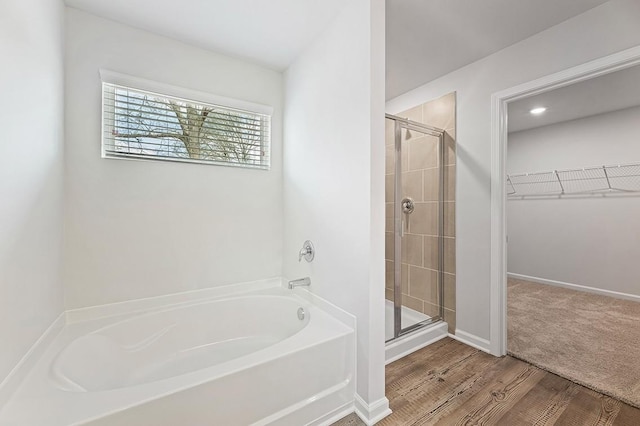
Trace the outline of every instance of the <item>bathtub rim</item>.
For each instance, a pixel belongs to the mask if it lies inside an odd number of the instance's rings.
[[[112,329],[121,327],[126,324],[157,315],[176,313],[180,315],[179,311],[209,305],[257,298],[266,303],[270,300],[281,299],[286,299],[298,306],[305,308],[309,313],[302,326],[289,335],[274,343],[232,359],[228,361],[246,356],[255,352],[259,352],[292,337],[306,328],[311,321],[311,313],[319,308],[305,299],[292,294],[272,294],[260,289],[253,292],[234,294],[203,300],[196,300],[175,305],[168,305],[127,316],[111,316],[112,321],[98,326],[85,333],[79,335],[66,342],[57,353],[52,356],[49,368],[50,379],[55,386],[64,391],[71,392],[103,392],[153,383],[162,380],[170,379],[179,375],[186,374],[209,368],[215,365],[227,363],[225,361],[188,372],[127,386],[120,386],[112,388],[93,390],[72,390],[63,388],[62,385],[66,379],[73,386],[80,386],[70,379],[60,370],[56,366],[68,346],[77,340],[87,336],[96,335],[102,335]]]
[[[166,307],[187,305],[198,301],[202,302],[227,296],[233,296],[276,287],[283,287],[282,278],[277,277],[267,279],[210,287],[160,295],[114,302],[110,303],[69,309],[64,312],[65,320],[65,325],[122,315],[139,314],[149,311],[154,311]]]
[[[209,366],[202,369],[176,376],[166,378],[151,383],[155,383],[171,381],[188,381],[189,383],[172,389],[165,394],[175,393],[191,387],[200,385],[212,380],[232,374],[240,370],[258,365],[276,358],[273,348],[278,348],[287,345],[286,341],[292,339],[306,329],[313,329],[317,326],[313,319],[326,315],[341,324],[344,328],[340,333],[347,333],[353,332],[356,336],[356,329],[343,322],[318,304],[314,304],[311,300],[315,300],[321,303],[322,299],[305,290],[299,291],[291,291],[280,285],[259,286],[252,290],[246,290],[243,282],[241,291],[234,293],[225,293],[219,296],[209,296],[205,290],[206,297],[173,304],[163,304],[154,308],[125,312],[78,321],[67,324],[63,331],[67,330],[72,336],[67,335],[55,340],[46,350],[41,359],[48,359],[51,365],[61,350],[78,337],[88,335],[137,318],[175,310],[184,309],[209,303],[223,302],[227,300],[256,296],[264,296],[278,298],[289,298],[299,301],[309,312],[311,320],[301,329],[287,338],[275,344],[213,366]],[[124,389],[139,389],[150,385],[150,383],[143,383],[123,388],[93,391],[87,393],[102,394],[118,391]],[[323,338],[304,345],[287,352],[293,354],[314,346],[320,345],[331,339]],[[260,355],[268,354],[264,358],[246,363],[237,367],[233,365],[247,359],[254,358],[256,353]],[[233,366],[229,369],[213,376],[209,376],[209,372],[229,365]],[[90,330],[80,332],[66,328],[76,326],[87,326]],[[199,372],[207,372],[207,378],[198,379],[194,377]],[[194,378],[189,382],[190,376]]]
[[[305,288],[298,287],[292,290],[287,288],[288,278],[284,277],[273,277],[265,279],[218,286],[148,297],[85,307],[70,309],[63,312],[64,320],[64,326],[81,322],[113,317],[121,315],[125,316],[142,314],[148,311],[153,311],[163,308],[186,306],[196,302],[204,302],[228,296],[238,296],[244,293],[251,293],[261,290],[266,290],[276,287],[280,287],[286,289],[292,294],[299,296],[318,307],[352,329],[356,330],[356,317],[352,314]]]
[[[288,297],[288,295],[269,294],[267,293],[259,293],[261,289],[253,292],[244,292],[236,294],[229,294],[218,297],[214,297],[206,299],[201,299],[175,304],[163,305],[153,309],[147,309],[140,311],[134,311],[121,315],[112,315],[95,318],[95,320],[112,318],[114,321],[93,330],[86,334],[98,334],[106,330],[137,319],[159,314],[171,312],[207,304],[221,303],[226,301],[258,297],[267,299]],[[307,326],[308,322],[307,320],[303,327],[294,334],[300,331]],[[303,298],[306,303],[303,307],[307,307],[310,302]],[[81,321],[69,323],[65,325],[72,325]],[[93,320],[89,319],[84,321],[88,322]]]
[[[0,419],[4,410],[8,407],[14,397],[20,398],[22,384],[29,381],[31,373],[40,367],[40,363],[45,357],[52,358],[51,350],[55,347],[59,337],[67,326],[80,325],[97,321],[112,321],[117,322],[149,312],[190,305],[194,303],[204,303],[215,300],[277,288],[283,289],[285,294],[290,294],[303,299],[351,330],[353,334],[353,357],[356,353],[357,330],[355,316],[306,289],[298,288],[291,290],[286,289],[286,278],[273,278],[177,293],[70,310],[63,312],[40,337],[13,370],[10,377],[0,384],[0,405]],[[332,418],[340,418],[347,412],[353,412],[354,406],[351,402],[335,412],[341,412],[339,417],[332,412]],[[187,387],[180,386],[162,394],[167,395],[198,384],[192,383]],[[357,378],[355,370],[353,371],[354,395]],[[294,352],[305,349],[301,347]],[[319,340],[315,344],[323,343]]]

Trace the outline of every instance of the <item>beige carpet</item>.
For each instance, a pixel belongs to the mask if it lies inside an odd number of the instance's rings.
[[[616,398],[640,408],[640,303],[519,280],[509,279],[508,286],[508,352],[516,357],[592,389]]]

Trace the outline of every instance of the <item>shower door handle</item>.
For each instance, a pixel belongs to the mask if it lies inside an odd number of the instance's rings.
[[[403,214],[410,214],[414,212],[415,206],[413,199],[410,197],[405,197],[401,202]]]
[[[400,237],[404,237],[405,228],[408,217],[414,211],[415,207],[414,200],[410,197],[405,197],[401,202],[402,213]]]

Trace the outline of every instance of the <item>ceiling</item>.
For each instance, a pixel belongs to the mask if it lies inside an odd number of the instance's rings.
[[[619,110],[640,105],[640,66],[636,66],[608,74],[510,103],[508,107],[508,132],[514,132]],[[543,114],[535,116],[528,111],[537,107],[546,107],[547,109]]]
[[[204,48],[229,55],[243,58],[280,71],[286,69],[304,48],[321,33],[345,5],[345,0],[185,0],[176,1],[141,0],[66,0],[67,5],[87,12]]]
[[[390,99],[517,42],[607,1],[599,0],[386,0],[386,98]],[[346,4],[347,0],[156,0],[66,0],[67,5],[113,20],[224,54],[243,58],[279,71],[285,70],[295,59],[329,24]]]
[[[386,0],[386,98],[390,99],[509,46],[603,3],[608,0]]]

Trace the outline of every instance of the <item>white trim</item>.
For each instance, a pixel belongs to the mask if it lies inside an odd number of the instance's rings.
[[[35,342],[0,384],[0,408],[2,408],[15,392],[22,381],[31,370],[47,348],[65,325],[65,316],[62,312]]]
[[[319,426],[330,425],[329,421],[340,415],[344,417],[346,411],[353,412],[354,408],[353,402],[342,403],[344,396],[340,394],[340,390],[346,388],[349,384],[349,379],[336,385],[330,387],[309,398],[304,399],[253,423],[249,426],[257,426],[299,424],[304,421],[304,416],[309,417],[309,411],[322,411],[327,410],[322,415],[304,424],[308,426]],[[330,408],[335,407],[337,402],[337,408]],[[303,411],[307,409],[306,413]]]
[[[559,281],[536,277],[513,273],[506,273],[509,278],[519,279],[532,282],[579,291],[622,299],[640,302],[640,295],[636,295],[598,288],[575,284]]]
[[[349,415],[355,411],[353,402],[349,402],[328,413],[308,424],[307,426],[328,426],[332,425],[339,420]]]
[[[274,108],[270,106],[242,100],[221,96],[206,92],[181,87],[116,72],[104,69],[100,69],[99,71],[102,82],[124,86],[164,95],[180,98],[191,101],[197,101],[230,108],[272,116]]]
[[[493,94],[491,100],[491,235],[490,340],[491,353],[498,356],[506,355],[507,332],[506,327],[506,202],[505,185],[507,138],[507,103],[555,89],[640,64],[640,45],[632,48],[541,78]]]
[[[490,268],[491,272],[490,293],[490,341],[489,346],[492,354],[498,356],[506,355],[506,294],[504,290],[506,283],[505,275],[506,271],[506,194],[504,179],[506,169],[507,108],[505,100],[493,94],[491,101],[491,115],[492,119],[491,136],[492,141],[491,148],[491,263]]]
[[[356,392],[354,402],[355,408],[355,412],[367,426],[371,426],[375,424],[392,413],[391,409],[389,407],[389,403],[388,398],[384,397],[368,405]]]
[[[416,351],[434,343],[448,336],[447,330],[448,326],[446,322],[440,322],[422,330],[412,333],[394,340],[388,343],[385,348],[385,365],[395,361]]]
[[[221,297],[228,295],[282,286],[282,279],[279,277],[269,279],[214,287],[213,287],[177,293],[125,301],[82,308],[72,309],[66,311],[66,320],[67,324],[124,314],[139,313],[165,306],[192,302],[210,298]]]
[[[491,354],[491,348],[490,341],[479,337],[467,332],[463,331],[459,329],[455,329],[455,334],[448,334],[451,338],[481,351]]]

